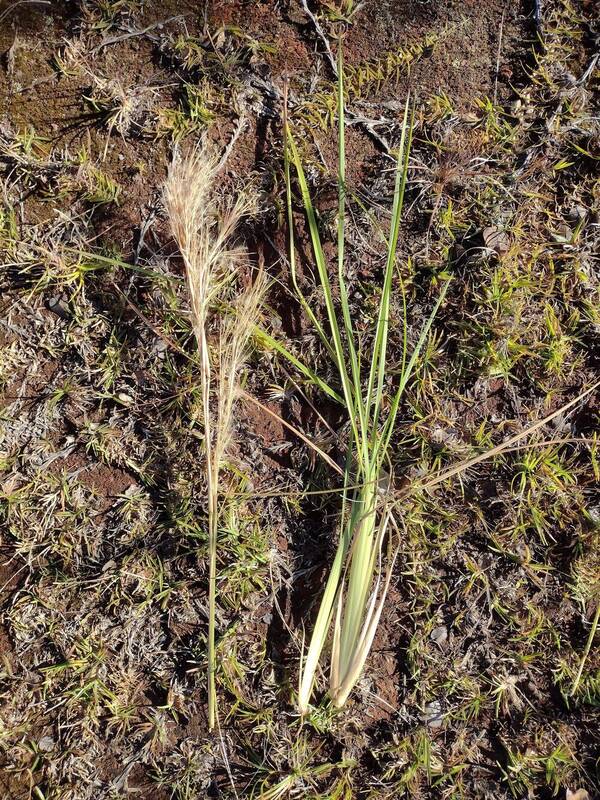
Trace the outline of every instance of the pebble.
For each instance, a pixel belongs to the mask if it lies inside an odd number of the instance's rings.
[[[441,647],[446,643],[448,636],[448,631],[446,626],[442,625],[437,627],[432,630],[430,636],[431,640]]]
[[[442,706],[440,700],[433,700],[426,705],[421,720],[433,729],[439,729],[443,723],[443,719]]]
[[[54,749],[55,743],[54,739],[50,736],[44,736],[39,740],[38,745],[40,751],[45,752],[49,752]]]
[[[70,315],[67,303],[61,296],[52,296],[48,301],[47,307],[50,311],[54,313],[62,319],[66,320],[70,318]]]

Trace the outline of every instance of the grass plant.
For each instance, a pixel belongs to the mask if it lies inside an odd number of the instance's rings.
[[[243,262],[243,253],[230,247],[230,241],[240,220],[249,209],[248,195],[242,195],[233,203],[225,207],[217,205],[212,196],[217,169],[215,160],[204,150],[197,150],[192,155],[174,162],[170,169],[165,188],[165,202],[173,235],[183,258],[190,301],[192,325],[198,348],[200,365],[201,403],[200,417],[204,433],[208,513],[209,587],[208,682],[209,727],[213,729],[217,721],[217,707],[215,681],[216,661],[215,643],[216,611],[217,545],[219,521],[219,476],[230,440],[233,408],[237,393],[239,372],[244,362],[249,339],[257,321],[265,290],[265,273],[259,272],[253,284],[235,295],[231,301],[231,311],[217,319],[213,311],[217,300],[228,299],[233,287],[239,286]],[[211,329],[215,324],[217,329],[215,346],[211,347]]]
[[[290,227],[290,260],[293,284],[301,303],[338,371],[343,402],[348,414],[350,428],[343,477],[343,494],[339,543],[326,585],[310,643],[302,664],[297,705],[303,715],[307,711],[323,649],[333,624],[330,685],[330,693],[335,706],[342,707],[360,676],[371,647],[391,577],[394,560],[393,532],[396,524],[390,503],[393,478],[389,448],[402,395],[446,290],[446,283],[409,359],[405,301],[402,364],[393,398],[386,410],[384,386],[389,370],[387,359],[391,294],[397,263],[396,255],[407,176],[412,127],[409,99],[406,101],[397,158],[392,220],[387,245],[387,255],[370,363],[365,364],[352,321],[344,265],[346,198],[343,64],[340,47],[338,59],[338,160],[337,278],[340,312],[336,305],[317,220],[300,154],[286,121],[285,130],[285,168],[288,216]],[[313,253],[325,303],[329,335],[299,288],[295,260],[292,206],[291,163],[295,169],[310,233]],[[368,374],[366,393],[363,389],[363,375]]]

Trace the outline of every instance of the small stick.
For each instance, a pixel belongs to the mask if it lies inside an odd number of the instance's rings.
[[[241,397],[257,406],[262,411],[269,415],[297,436],[306,444],[322,457],[321,458],[340,475],[344,474],[343,470],[337,465],[333,459],[313,442],[297,428],[287,422],[275,412],[274,412],[250,394],[241,389],[239,391]]]
[[[241,113],[238,119],[238,123],[228,143],[225,148],[216,168],[218,172],[225,164],[228,160],[237,140],[246,126],[246,119],[243,113]]]
[[[590,652],[600,619],[600,601],[597,606],[596,611],[590,632],[587,641],[586,645],[579,667],[577,674],[572,686],[569,696],[573,697],[576,692],[580,682],[582,675],[585,663]]]
[[[534,0],[534,19],[536,28],[540,33],[541,29],[542,17],[541,4],[541,0]]]
[[[502,44],[503,40],[503,32],[506,8],[506,4],[503,9],[499,29],[499,35],[496,65],[494,86],[493,101],[495,106],[497,99],[497,93],[499,72],[501,55]]]
[[[600,386],[600,379],[576,397],[547,416],[533,424],[529,427],[500,444],[483,453],[449,468],[430,480],[420,484],[420,488],[431,488],[483,461],[493,457],[505,451],[521,440],[574,406]]]
[[[104,40],[91,51],[93,55],[106,47],[129,39],[145,35],[153,30],[169,23],[170,22],[182,19],[182,15],[178,15],[152,24],[143,29],[130,31],[121,35]]]
[[[331,69],[335,77],[338,78],[338,73],[336,61],[332,53],[329,41],[318,20],[310,9],[306,0],[301,0],[301,4],[305,12],[309,17],[318,36],[325,50],[325,53]]]
[[[50,0],[18,0],[11,4],[5,11],[0,14],[0,22],[12,11],[19,5],[28,4],[51,5]]]

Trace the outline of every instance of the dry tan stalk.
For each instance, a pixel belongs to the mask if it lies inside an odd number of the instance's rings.
[[[229,242],[242,217],[249,209],[249,198],[244,194],[234,202],[219,207],[211,197],[217,170],[215,159],[203,150],[197,150],[188,157],[174,161],[169,171],[164,193],[165,203],[173,234],[183,258],[191,310],[191,319],[200,357],[201,419],[205,440],[208,513],[209,583],[208,675],[208,704],[209,728],[213,728],[217,721],[216,687],[215,682],[216,661],[215,640],[219,473],[231,435],[232,412],[237,390],[239,372],[243,364],[250,335],[256,325],[266,288],[266,281],[262,271],[253,285],[244,291],[234,300],[232,313],[220,322],[216,363],[212,357],[209,341],[209,330],[212,320],[211,310],[217,298],[226,287],[239,281],[243,260],[240,251],[229,248]]]
[[[219,355],[219,363],[218,417],[219,425],[216,436],[215,453],[216,461],[220,466],[231,437],[231,419],[234,402],[238,394],[238,382],[237,377],[247,355],[247,346],[263,304],[266,287],[266,277],[264,271],[259,271],[253,284],[243,291],[234,302],[233,314],[226,319],[220,332]]]

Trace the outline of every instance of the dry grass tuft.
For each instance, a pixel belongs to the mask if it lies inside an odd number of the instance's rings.
[[[215,726],[217,714],[215,680],[216,663],[215,640],[217,541],[219,514],[219,474],[231,436],[232,413],[237,393],[238,377],[246,356],[249,339],[258,319],[266,287],[265,274],[260,272],[252,285],[236,293],[245,263],[242,250],[230,247],[231,239],[239,223],[250,207],[248,194],[241,195],[235,201],[222,206],[212,198],[217,169],[215,158],[204,150],[198,149],[190,155],[175,161],[170,169],[164,192],[165,203],[173,234],[183,258],[191,309],[191,318],[200,356],[202,408],[201,419],[205,438],[208,499],[209,553],[209,598],[208,671],[209,723],[211,729]],[[213,321],[212,310],[216,302],[228,300],[233,290],[234,295],[230,302],[230,312],[215,321],[218,332],[216,347],[212,348],[208,333]]]

